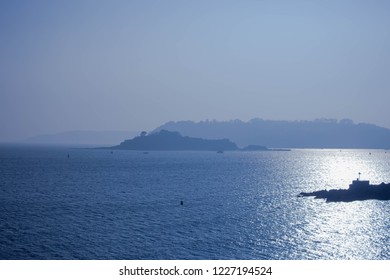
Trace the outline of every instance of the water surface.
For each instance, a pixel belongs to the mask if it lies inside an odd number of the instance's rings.
[[[0,147],[0,259],[305,259],[390,259],[390,201],[359,201],[347,203],[327,203],[323,200],[296,197],[300,192],[336,188],[347,188],[351,180],[356,179],[358,172],[362,172],[362,179],[369,179],[373,183],[390,182],[390,152],[378,150],[295,150],[288,152],[227,152],[220,154],[213,152],[150,152],[122,151],[37,147],[7,147]]]

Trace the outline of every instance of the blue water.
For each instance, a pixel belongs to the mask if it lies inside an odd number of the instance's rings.
[[[390,151],[376,150],[295,150],[288,152],[227,152],[220,154],[213,152],[153,152],[115,151],[63,148],[2,146],[0,150],[0,259],[305,259],[390,259],[390,201],[359,201],[348,203],[327,203],[323,200],[297,197],[300,192],[334,188],[346,188],[359,172],[373,183],[390,182]]]

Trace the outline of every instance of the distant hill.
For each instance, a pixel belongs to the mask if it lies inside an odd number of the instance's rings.
[[[111,147],[113,149],[139,150],[150,151],[162,150],[167,151],[177,150],[188,151],[203,151],[236,150],[239,148],[236,145],[227,139],[213,140],[209,140],[198,138],[189,137],[185,137],[181,136],[178,132],[172,132],[165,130],[160,130],[159,132],[147,135],[143,134],[130,140],[126,140],[117,146]]]
[[[163,129],[173,131],[177,131],[186,136],[213,139],[227,138],[231,140],[241,147],[249,145],[260,145],[273,148],[343,148],[390,149],[390,130],[376,125],[362,123],[356,124],[351,120],[347,119],[340,120],[328,119],[320,119],[313,121],[277,121],[258,119],[253,119],[245,123],[239,120],[225,121],[209,121],[195,122],[189,121],[169,122],[155,129],[154,133]]]
[[[27,139],[22,142],[32,144],[59,145],[85,145],[100,146],[107,145],[105,146],[113,145],[119,143],[125,139],[131,138],[138,134],[138,132],[130,131],[69,131],[61,133],[55,134],[41,135],[31,138]]]

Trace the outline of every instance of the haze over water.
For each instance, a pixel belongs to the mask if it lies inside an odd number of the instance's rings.
[[[346,188],[359,172],[373,183],[390,182],[390,153],[383,150],[295,150],[288,152],[227,152],[220,154],[213,152],[159,152],[117,151],[58,148],[0,147],[0,259],[390,259],[389,217],[390,205],[388,201],[359,201],[348,203],[327,203],[323,200],[297,197],[300,192],[336,188]]]
[[[261,118],[275,120],[313,120],[319,118],[353,119],[356,123],[364,122],[390,128],[390,117],[388,108],[390,85],[388,77],[390,61],[390,5],[389,1],[341,0],[315,1],[267,0],[263,1],[243,0],[184,1],[178,0],[155,1],[95,1],[85,0],[51,1],[47,0],[33,1],[0,1],[0,142],[12,142],[43,134],[51,134],[77,130],[99,131],[110,130],[150,131],[168,121],[192,120],[197,121],[209,119],[225,120]]]

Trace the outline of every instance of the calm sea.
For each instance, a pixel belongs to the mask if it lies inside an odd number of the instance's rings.
[[[296,197],[300,192],[334,188],[344,188],[361,173],[362,179],[369,179],[373,183],[390,182],[390,150],[295,150],[288,152],[227,152],[220,154],[213,152],[140,152],[63,148],[2,146],[0,150],[0,259],[305,259],[390,259],[390,201],[359,201],[347,203],[330,203],[309,197]]]

